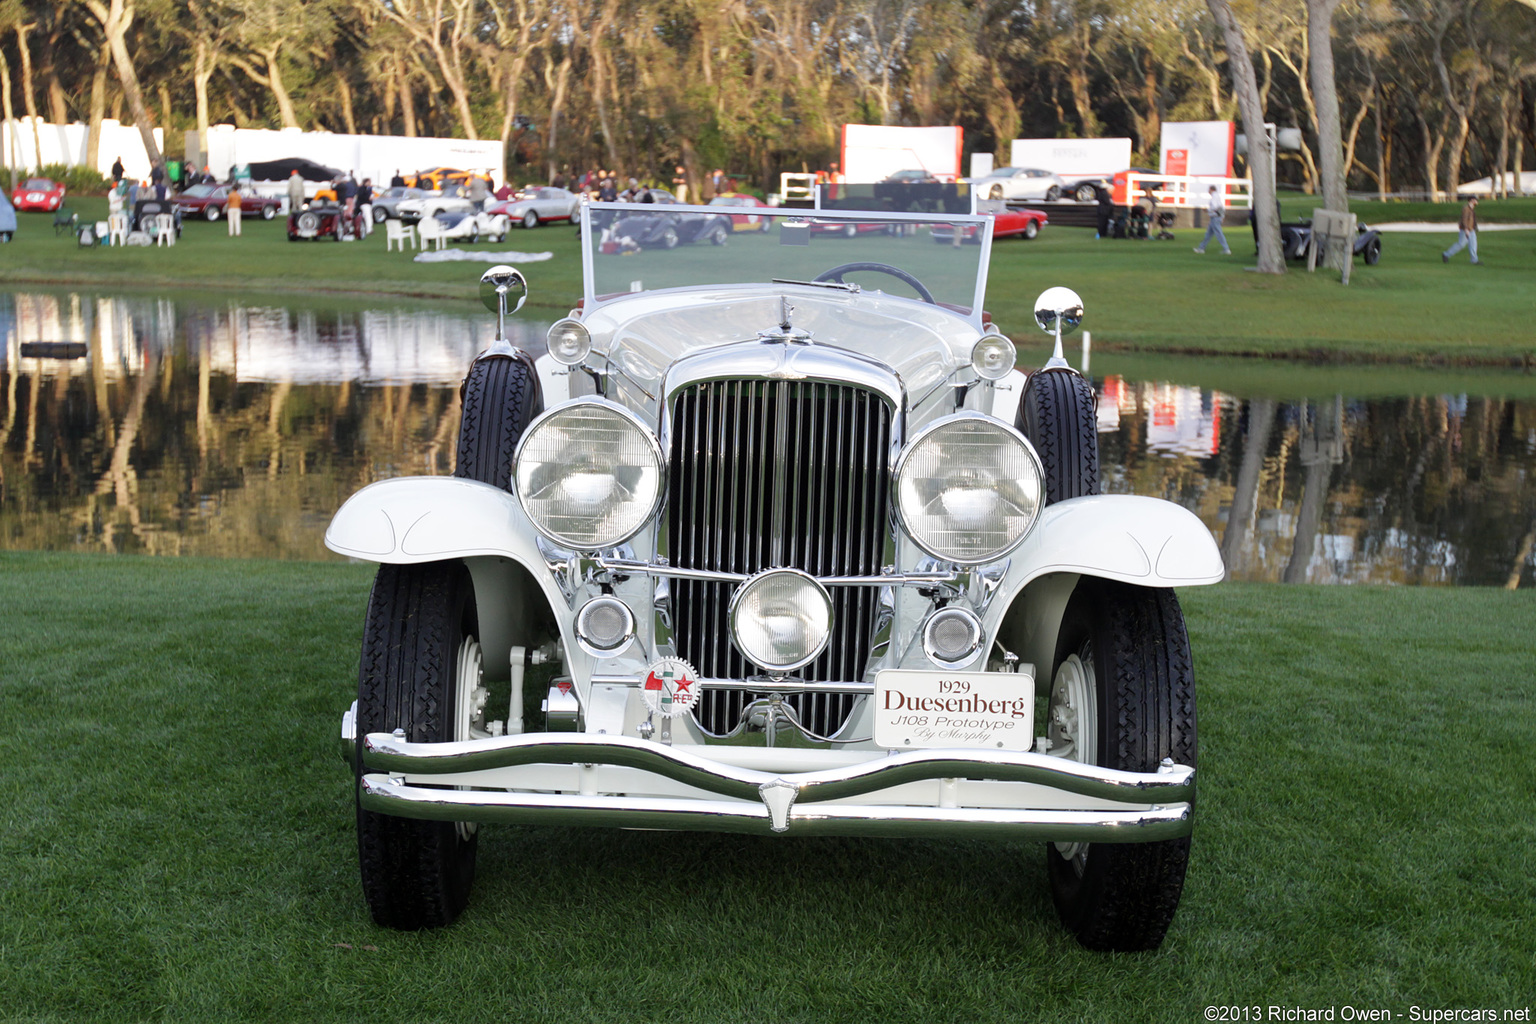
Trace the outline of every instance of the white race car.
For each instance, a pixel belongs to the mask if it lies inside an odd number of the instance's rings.
[[[450,923],[467,904],[481,822],[743,832],[755,835],[1040,840],[1060,919],[1087,947],[1123,950],[1156,948],[1171,923],[1185,877],[1195,796],[1195,694],[1189,645],[1174,587],[1218,583],[1225,571],[1213,537],[1192,512],[1158,498],[1100,494],[1093,387],[1061,358],[1061,337],[1081,323],[1082,301],[1064,287],[1044,292],[1034,316],[1056,339],[1056,356],[1027,377],[1015,368],[1015,345],[982,313],[994,219],[975,215],[816,212],[853,226],[847,237],[812,233],[802,210],[755,210],[779,223],[723,246],[604,251],[595,221],[719,213],[714,207],[596,203],[582,220],[586,293],[577,311],[552,326],[543,356],[496,341],[467,368],[454,477],[400,477],[368,485],[337,511],[325,541],[338,554],[379,563],[364,625],[358,698],[342,719],[342,749],[355,774],[362,888],[376,922],[404,930]],[[485,272],[481,294],[503,319],[527,298],[524,276],[505,265]],[[552,683],[534,695],[525,671],[552,665]],[[938,228],[980,244],[932,244]]]
[[[417,228],[424,239],[439,236],[447,239],[474,242],[482,239],[495,243],[503,241],[509,232],[511,221],[504,215],[476,210],[467,200],[445,197],[423,200]]]

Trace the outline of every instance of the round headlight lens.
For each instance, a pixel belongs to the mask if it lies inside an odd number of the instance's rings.
[[[516,458],[516,489],[519,500],[533,525],[557,544],[579,550],[594,550],[617,545],[638,532],[656,511],[662,484],[661,450],[653,435],[628,412],[602,400],[575,402],[536,419],[523,438]]]
[[[922,549],[935,557],[961,564],[980,564],[1000,558],[1020,543],[1034,523],[1044,499],[1043,476],[1037,456],[1019,433],[1001,422],[975,414],[961,414],[936,423],[913,440],[901,457],[896,476],[897,509],[906,531]]]
[[[802,571],[790,569],[769,569],[743,582],[732,597],[729,614],[733,640],[740,651],[755,664],[769,670],[787,671],[807,665],[823,651],[830,637],[832,610],[829,594],[815,579]]]
[[[564,365],[573,366],[581,364],[590,352],[592,341],[590,333],[581,322],[573,319],[562,319],[551,326],[547,336],[548,352],[553,360]]]
[[[1016,361],[1016,349],[1011,340],[1000,334],[989,334],[982,337],[973,348],[971,359],[974,371],[981,377],[988,380],[998,380],[1008,375],[1014,368]]]

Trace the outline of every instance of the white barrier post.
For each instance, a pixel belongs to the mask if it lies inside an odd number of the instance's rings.
[[[1091,339],[1091,332],[1084,331],[1082,338],[1082,348],[1081,373],[1085,376],[1089,375],[1090,361]]]

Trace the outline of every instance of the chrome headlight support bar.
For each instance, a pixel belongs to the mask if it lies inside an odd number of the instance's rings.
[[[741,583],[750,578],[750,574],[675,567],[659,563],[617,558],[598,557],[592,561],[601,569],[620,575],[641,575],[726,583]],[[957,570],[933,570],[935,571],[893,572],[864,576],[813,576],[823,586],[898,586],[931,587],[956,584],[960,579],[962,573]]]

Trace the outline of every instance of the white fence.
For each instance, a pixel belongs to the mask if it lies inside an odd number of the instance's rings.
[[[1208,203],[1208,190],[1214,184],[1223,195],[1225,206],[1229,208],[1252,208],[1252,179],[1209,176],[1174,176],[1158,174],[1128,173],[1126,178],[1129,195],[1126,203],[1133,203],[1150,187],[1159,205],[1177,208],[1185,207],[1204,209]]]
[[[89,126],[80,122],[64,125],[47,122],[41,118],[23,117],[0,123],[0,165],[25,171],[34,171],[45,165],[85,166],[86,162]],[[122,124],[112,118],[101,121],[101,132],[96,171],[109,178],[113,161],[121,157],[127,177],[143,180],[150,178],[151,164],[136,126]],[[154,134],[157,146],[164,152],[163,130],[155,127]]]

